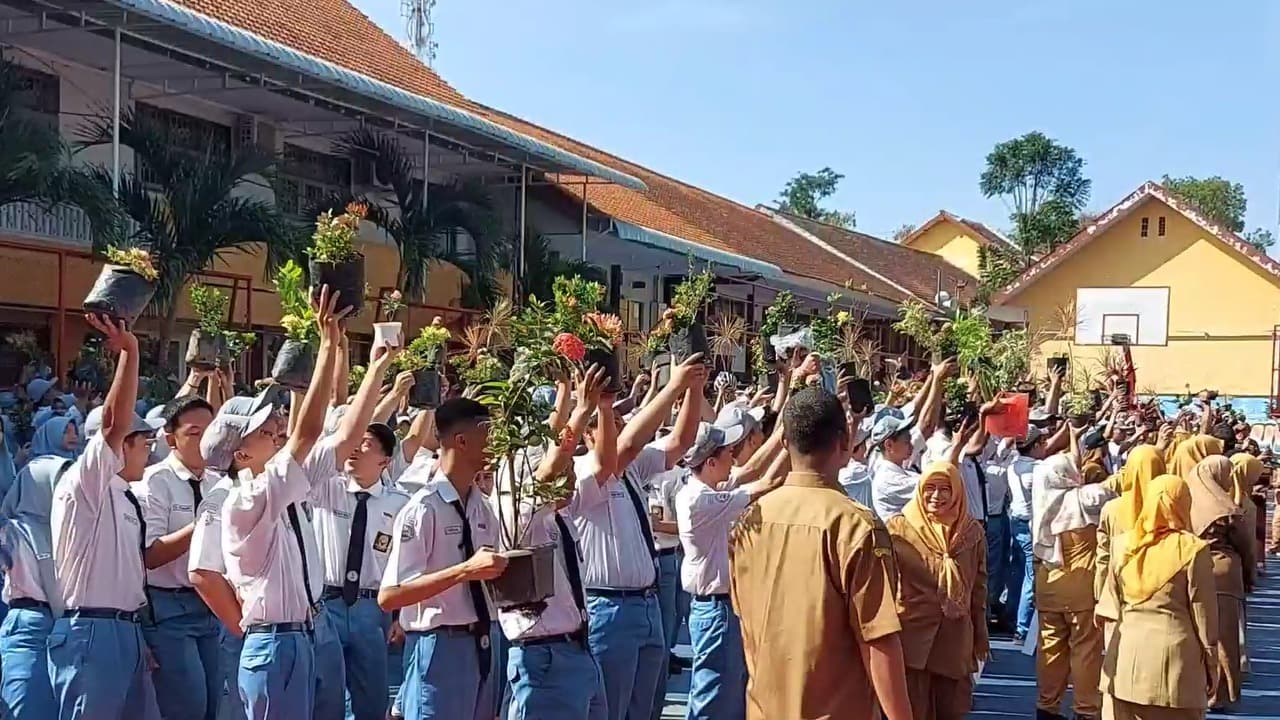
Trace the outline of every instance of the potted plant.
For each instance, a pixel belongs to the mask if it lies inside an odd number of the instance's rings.
[[[542,323],[546,328],[558,330],[551,339],[553,349],[563,358],[579,367],[594,364],[604,367],[609,379],[605,390],[608,394],[621,392],[623,388],[619,350],[622,338],[622,322],[616,314],[599,312],[598,307],[604,296],[605,288],[599,283],[578,276],[562,277],[553,280],[553,300],[550,306],[530,304],[528,310],[522,313],[521,322],[525,323],[527,332],[533,332],[530,323]]]
[[[397,315],[404,309],[405,305],[401,291],[397,289],[384,294],[380,302],[380,311],[385,321],[373,323],[374,335],[373,346],[381,345],[394,347],[401,343],[403,324],[396,320]]]
[[[408,403],[414,407],[436,407],[441,401],[441,380],[439,372],[442,352],[451,335],[450,331],[444,326],[441,318],[436,317],[430,325],[421,329],[418,336],[411,341],[397,360],[400,371],[411,371],[414,375],[414,383],[409,394]]]
[[[230,357],[224,324],[231,300],[228,295],[216,289],[203,284],[194,284],[189,291],[190,302],[198,317],[198,325],[190,334],[185,361],[188,365],[201,370],[208,370],[226,366]]]
[[[1077,429],[1087,427],[1094,420],[1094,399],[1089,393],[1073,390],[1064,397],[1065,408],[1071,425]]]
[[[367,213],[367,205],[353,202],[347,205],[343,214],[335,216],[332,211],[326,211],[317,217],[311,246],[307,251],[309,259],[309,272],[312,290],[317,290],[324,285],[328,285],[331,293],[339,293],[335,311],[340,312],[351,307],[350,316],[358,315],[363,307],[366,287],[365,279],[364,256],[356,249],[355,240],[358,235],[360,224]]]
[[[899,320],[894,324],[893,329],[905,335],[929,352],[935,363],[947,358],[955,357],[958,351],[951,322],[936,323],[929,309],[919,300],[909,300],[899,308]]]
[[[277,353],[270,377],[278,384],[297,390],[304,390],[310,382],[314,368],[316,348],[319,339],[314,310],[311,304],[302,269],[295,261],[288,261],[277,273],[275,284],[283,312],[281,323],[287,338]]]
[[[691,268],[688,277],[674,289],[671,305],[663,314],[660,322],[650,331],[648,346],[651,352],[656,355],[661,351],[664,343],[675,359],[682,359],[699,353],[706,355],[709,349],[705,327],[702,318],[703,309],[710,295],[714,282],[714,275],[709,271],[694,273]]]
[[[228,330],[223,333],[227,344],[226,364],[222,368],[229,369],[232,361],[238,359],[256,340],[256,335],[251,332],[245,332]]]
[[[756,368],[759,375],[768,374],[777,360],[776,348],[772,345],[772,337],[781,333],[785,325],[794,322],[796,308],[794,296],[789,291],[778,292],[771,304],[764,309],[763,319],[756,342],[758,349],[756,356],[759,362]]]
[[[118,248],[110,245],[105,252],[108,263],[103,268],[83,302],[83,308],[88,313],[104,315],[131,326],[143,312],[157,290],[159,275],[152,256],[142,247]]]

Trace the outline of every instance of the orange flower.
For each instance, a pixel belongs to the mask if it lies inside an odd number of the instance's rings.
[[[573,334],[567,333],[560,333],[554,338],[552,346],[553,351],[574,362],[581,362],[585,356],[586,352],[586,347],[582,340]]]
[[[616,341],[622,336],[622,324],[621,319],[617,315],[604,313],[592,312],[584,316],[584,319],[612,341]]]
[[[366,217],[368,209],[367,204],[358,202],[351,202],[346,206],[345,210],[348,215],[351,215],[362,219]]]

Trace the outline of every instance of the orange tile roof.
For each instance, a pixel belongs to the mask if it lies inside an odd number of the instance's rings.
[[[926,232],[942,222],[951,222],[960,226],[970,232],[974,240],[984,245],[994,245],[1007,250],[1013,250],[1017,247],[1009,240],[980,222],[961,217],[945,210],[940,210],[937,214],[924,224],[913,230],[905,237],[901,239],[899,244],[909,246]]]

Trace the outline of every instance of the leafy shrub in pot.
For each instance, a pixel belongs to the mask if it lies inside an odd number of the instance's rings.
[[[201,284],[192,285],[189,293],[190,301],[199,319],[198,326],[190,335],[185,361],[188,365],[204,371],[226,366],[229,362],[230,354],[226,336],[225,320],[231,300],[228,295],[214,288]]]
[[[335,216],[331,211],[324,212],[317,218],[311,246],[308,251],[311,288],[316,291],[324,285],[328,285],[331,293],[339,293],[335,311],[340,312],[351,307],[350,316],[358,315],[362,309],[366,291],[364,256],[356,250],[355,243],[360,224],[367,212],[367,207],[359,203],[350,203],[343,214]]]
[[[714,275],[708,270],[696,274],[691,267],[689,274],[674,290],[671,305],[663,314],[658,324],[651,329],[647,343],[649,351],[660,352],[665,344],[673,355],[673,359],[680,360],[696,353],[708,356],[709,347],[706,330],[703,321],[703,311],[714,285]]]
[[[294,389],[304,390],[311,379],[319,337],[315,314],[304,279],[303,269],[293,261],[288,261],[277,273],[275,284],[284,314],[281,320],[287,339],[280,349],[273,364],[271,376],[278,384]]]
[[[414,372],[414,384],[410,390],[408,401],[412,407],[435,407],[441,403],[441,389],[440,366],[444,348],[451,337],[451,333],[443,324],[442,318],[436,317],[430,326],[422,328],[417,337],[408,344],[397,360],[400,370]]]
[[[144,248],[136,247],[123,249],[108,247],[105,253],[108,263],[104,266],[84,300],[83,309],[88,313],[104,315],[132,326],[150,302],[158,286],[159,273],[150,254]]]

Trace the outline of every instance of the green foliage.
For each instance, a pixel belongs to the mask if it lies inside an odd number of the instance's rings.
[[[429,325],[421,329],[418,335],[406,346],[405,350],[396,361],[399,368],[405,371],[414,371],[438,365],[440,360],[440,353],[452,336],[449,330],[443,326]]]
[[[1224,225],[1233,232],[1243,232],[1247,203],[1245,190],[1242,184],[1229,181],[1219,176],[1214,176],[1207,178],[1197,178],[1190,176],[1175,178],[1165,175],[1161,181],[1164,186],[1186,200],[1209,219]]]
[[[367,213],[367,206],[357,203],[349,203],[344,213],[337,215],[330,209],[320,213],[315,222],[315,228],[307,254],[313,261],[335,265],[355,260],[359,255],[355,244],[359,231],[360,223]]]
[[[562,277],[577,277],[603,285],[607,280],[607,274],[602,268],[578,259],[567,259],[552,251],[548,238],[527,227],[525,250],[525,271],[522,279],[523,287],[523,295],[530,295],[544,301],[552,301],[554,296],[553,284],[556,279]]]
[[[1021,270],[1035,258],[1069,239],[1079,227],[1079,214],[1088,202],[1092,182],[1083,175],[1084,162],[1073,149],[1061,144],[1039,132],[1031,132],[1023,136],[999,143],[987,157],[987,165],[980,179],[980,188],[985,197],[1002,197],[1011,208],[1011,219],[1014,225],[1013,238],[1019,248]]]
[[[219,290],[197,282],[189,288],[189,296],[190,302],[199,319],[199,327],[206,333],[210,335],[217,335],[223,331],[230,304],[230,297]]]
[[[820,203],[835,193],[844,176],[828,167],[824,167],[816,173],[801,172],[787,182],[779,196],[779,210],[788,213],[853,230],[856,224],[856,215],[852,212],[841,212],[820,207]]]
[[[901,243],[913,233],[917,230],[917,226],[909,222],[898,227],[893,233],[891,237],[893,242]]]
[[[1257,249],[1264,252],[1275,244],[1275,239],[1272,233],[1268,230],[1261,228],[1257,228],[1252,231],[1246,233],[1243,239]]]
[[[810,324],[815,346],[812,350],[816,351],[823,359],[829,361],[837,359],[841,346],[841,331],[850,322],[852,318],[849,312],[838,308],[838,304],[843,296],[839,293],[831,293],[827,299],[828,307],[826,312],[813,319]]]
[[[136,246],[128,247],[117,247],[113,245],[106,247],[103,254],[110,263],[127,268],[151,282],[157,282],[159,275],[152,256],[145,248]]]
[[[650,332],[646,345],[648,352],[655,354],[662,352],[666,342],[672,334],[685,330],[693,324],[708,301],[713,287],[715,276],[709,269],[698,272],[694,271],[692,258],[690,258],[690,267],[687,278],[674,288],[671,305],[664,313],[663,318]]]
[[[899,309],[899,319],[893,326],[894,330],[912,339],[923,348],[940,357],[954,357],[956,350],[955,337],[949,324],[937,326],[929,309],[921,301],[912,299],[904,303]]]
[[[363,365],[355,365],[350,367],[348,375],[348,394],[353,395],[358,391],[364,380],[367,374],[367,367]]]
[[[769,370],[764,361],[764,352],[766,345],[770,342],[772,337],[780,332],[783,326],[795,322],[796,306],[794,295],[786,290],[777,294],[772,303],[764,309],[763,319],[756,341],[753,356],[753,364],[758,374],[765,375]]]
[[[256,335],[252,332],[244,332],[228,330],[223,332],[226,341],[229,354],[232,359],[237,358],[252,346],[256,340]]]
[[[318,342],[319,336],[315,312],[310,301],[310,292],[303,269],[295,262],[290,260],[278,270],[274,282],[283,312],[281,323],[288,338],[301,343],[312,345]]]
[[[976,302],[983,305],[989,304],[991,299],[1015,280],[1020,274],[1020,265],[1017,257],[1003,249],[992,245],[978,245],[978,256],[979,286],[975,298]]]

